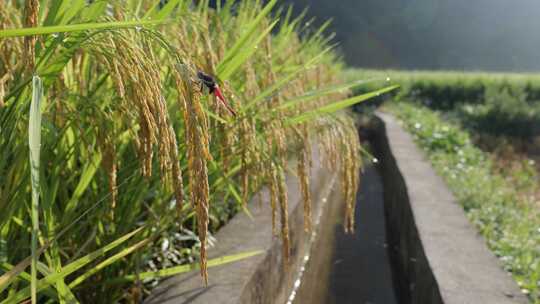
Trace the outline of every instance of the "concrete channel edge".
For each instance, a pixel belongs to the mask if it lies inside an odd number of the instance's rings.
[[[369,138],[374,148],[383,180],[385,212],[388,238],[393,266],[395,286],[401,303],[410,304],[431,304],[444,303],[448,304],[487,303],[492,304],[529,303],[508,273],[503,270],[500,262],[487,247],[486,242],[468,220],[463,210],[441,178],[437,175],[424,155],[416,146],[411,135],[404,131],[397,120],[389,114],[378,112],[369,129]]]

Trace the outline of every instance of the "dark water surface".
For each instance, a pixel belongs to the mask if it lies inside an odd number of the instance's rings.
[[[311,250],[311,256],[293,304],[392,304],[397,303],[392,278],[389,256],[387,252],[382,182],[377,170],[370,165],[366,165],[362,176],[355,215],[356,221],[356,232],[352,235],[345,234],[343,230],[343,205],[341,196],[337,194],[330,197],[328,205],[324,215],[326,219],[321,223],[333,227],[327,227],[320,232]]]

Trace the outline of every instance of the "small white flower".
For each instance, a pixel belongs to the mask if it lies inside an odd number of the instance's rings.
[[[161,244],[161,251],[164,252],[168,250],[169,246],[169,240],[165,238],[165,240],[164,238]]]

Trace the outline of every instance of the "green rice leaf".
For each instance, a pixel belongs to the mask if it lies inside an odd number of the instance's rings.
[[[89,254],[78,259],[62,268],[61,272],[56,272],[42,279],[37,282],[37,290],[38,292],[46,288],[51,285],[55,284],[60,280],[80,269],[95,260],[109,251],[117,247],[125,242],[135,235],[143,230],[144,226],[143,226],[125,235],[103,247]],[[22,289],[5,300],[1,302],[2,304],[6,303],[17,303],[26,299],[30,296],[31,292],[29,287],[27,287]]]
[[[65,214],[69,215],[72,214],[76,207],[77,203],[85,191],[88,187],[91,181],[100,165],[102,156],[100,152],[95,152],[90,163],[85,166],[82,173],[78,184],[70,200],[66,205],[65,210]],[[71,219],[69,216],[67,220]]]
[[[21,271],[17,277],[27,282],[31,282],[31,275],[24,271]],[[6,272],[13,270],[16,266],[3,262],[5,263],[0,263],[0,269],[1,269]],[[52,298],[56,298],[57,294],[54,288],[48,288],[43,291],[43,292]],[[39,267],[41,266],[45,266],[41,263],[38,263],[38,268],[40,272],[44,273],[44,269],[41,269],[45,267]]]
[[[194,264],[177,266],[157,271],[148,272],[144,272],[137,275],[128,275],[121,278],[117,280],[113,280],[113,282],[125,282],[134,281],[138,279],[142,280],[154,278],[161,278],[179,274],[188,272],[194,270],[199,269],[199,264],[198,263]],[[207,265],[209,268],[212,267],[219,266],[238,261],[246,259],[264,253],[264,250],[257,250],[231,255],[225,256],[209,260]]]
[[[95,1],[90,5],[86,7],[85,7],[81,13],[81,18],[84,20],[89,21],[96,20],[100,15],[104,14],[108,4],[106,0],[97,0],[99,1]]]
[[[89,30],[108,29],[114,29],[127,28],[139,26],[147,26],[161,24],[168,22],[168,20],[146,20],[144,21],[119,21],[113,22],[91,23],[76,24],[70,25],[50,26],[46,26],[30,28],[10,29],[0,30],[0,38],[5,38],[26,36],[35,35],[41,35],[66,32],[73,32]]]
[[[178,5],[180,5],[183,0],[172,0],[167,2],[167,4],[154,15],[150,17],[150,19],[155,20],[162,20],[169,16]]]
[[[19,275],[24,276],[25,272],[23,271],[31,264],[32,260],[32,256],[29,256],[14,266],[10,267],[9,271],[4,274],[0,277],[0,293],[4,291]],[[46,246],[41,247],[38,251],[37,256],[41,255],[48,247],[48,243]],[[31,281],[31,276],[28,276],[28,281]],[[38,265],[39,267],[39,262]]]
[[[280,20],[275,20],[271,25],[264,30],[259,36],[250,43],[247,43],[243,49],[239,52],[237,54],[229,63],[223,70],[221,73],[218,73],[218,77],[222,80],[229,79],[234,73],[239,68],[250,58],[257,49],[258,44],[268,35],[278,22]]]
[[[381,80],[379,77],[374,79],[362,80],[357,80],[343,84],[332,86],[318,90],[311,91],[306,94],[292,99],[288,101],[284,102],[276,107],[275,111],[286,109],[294,106],[300,103],[323,97],[323,96],[344,91],[364,84]]]
[[[387,87],[379,90],[357,96],[340,101],[329,104],[321,107],[315,110],[305,113],[303,113],[295,117],[289,119],[286,123],[292,124],[296,124],[304,122],[320,116],[326,114],[333,113],[337,111],[378,96],[385,93],[392,91],[398,88],[398,84],[393,86]]]
[[[223,80],[227,80],[220,75],[226,70],[228,65],[235,61],[235,57],[238,56],[242,49],[246,47],[248,41],[256,30],[259,25],[266,15],[268,15],[277,2],[277,0],[272,0],[268,2],[268,3],[252,22],[248,25],[244,33],[231,48],[226,54],[216,69],[218,77],[219,77]]]
[[[85,280],[103,269],[108,266],[118,261],[128,255],[141,248],[145,245],[149,243],[150,239],[145,239],[129,247],[122,250],[116,254],[108,258],[91,269],[78,277],[73,281],[69,285],[70,288],[74,288]]]
[[[283,77],[278,81],[255,97],[252,101],[246,104],[241,110],[245,112],[246,111],[259,103],[269,97],[286,84],[288,83],[301,72],[309,68],[315,64],[321,57],[332,49],[334,48],[331,46],[322,51],[321,53],[311,59],[303,65],[297,68],[287,76]]]
[[[55,22],[56,25],[66,24],[72,20],[78,13],[82,11],[87,4],[87,1],[83,0],[73,0],[71,1],[62,1],[67,5],[64,5],[61,18],[58,22]]]

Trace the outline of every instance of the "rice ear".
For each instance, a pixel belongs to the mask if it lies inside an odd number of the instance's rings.
[[[209,149],[209,141],[208,124],[206,115],[202,109],[201,100],[201,92],[194,90],[194,81],[192,80],[194,68],[184,64],[178,64],[175,74],[177,87],[179,88],[178,101],[182,113],[184,117],[184,125],[186,132],[186,142],[188,161],[189,188],[190,192],[191,203],[196,212],[197,217],[198,233],[201,247],[200,250],[200,268],[201,274],[206,284],[208,284],[207,261],[207,254],[206,246],[209,220],[208,214],[209,210],[209,191],[207,161],[211,160]]]

